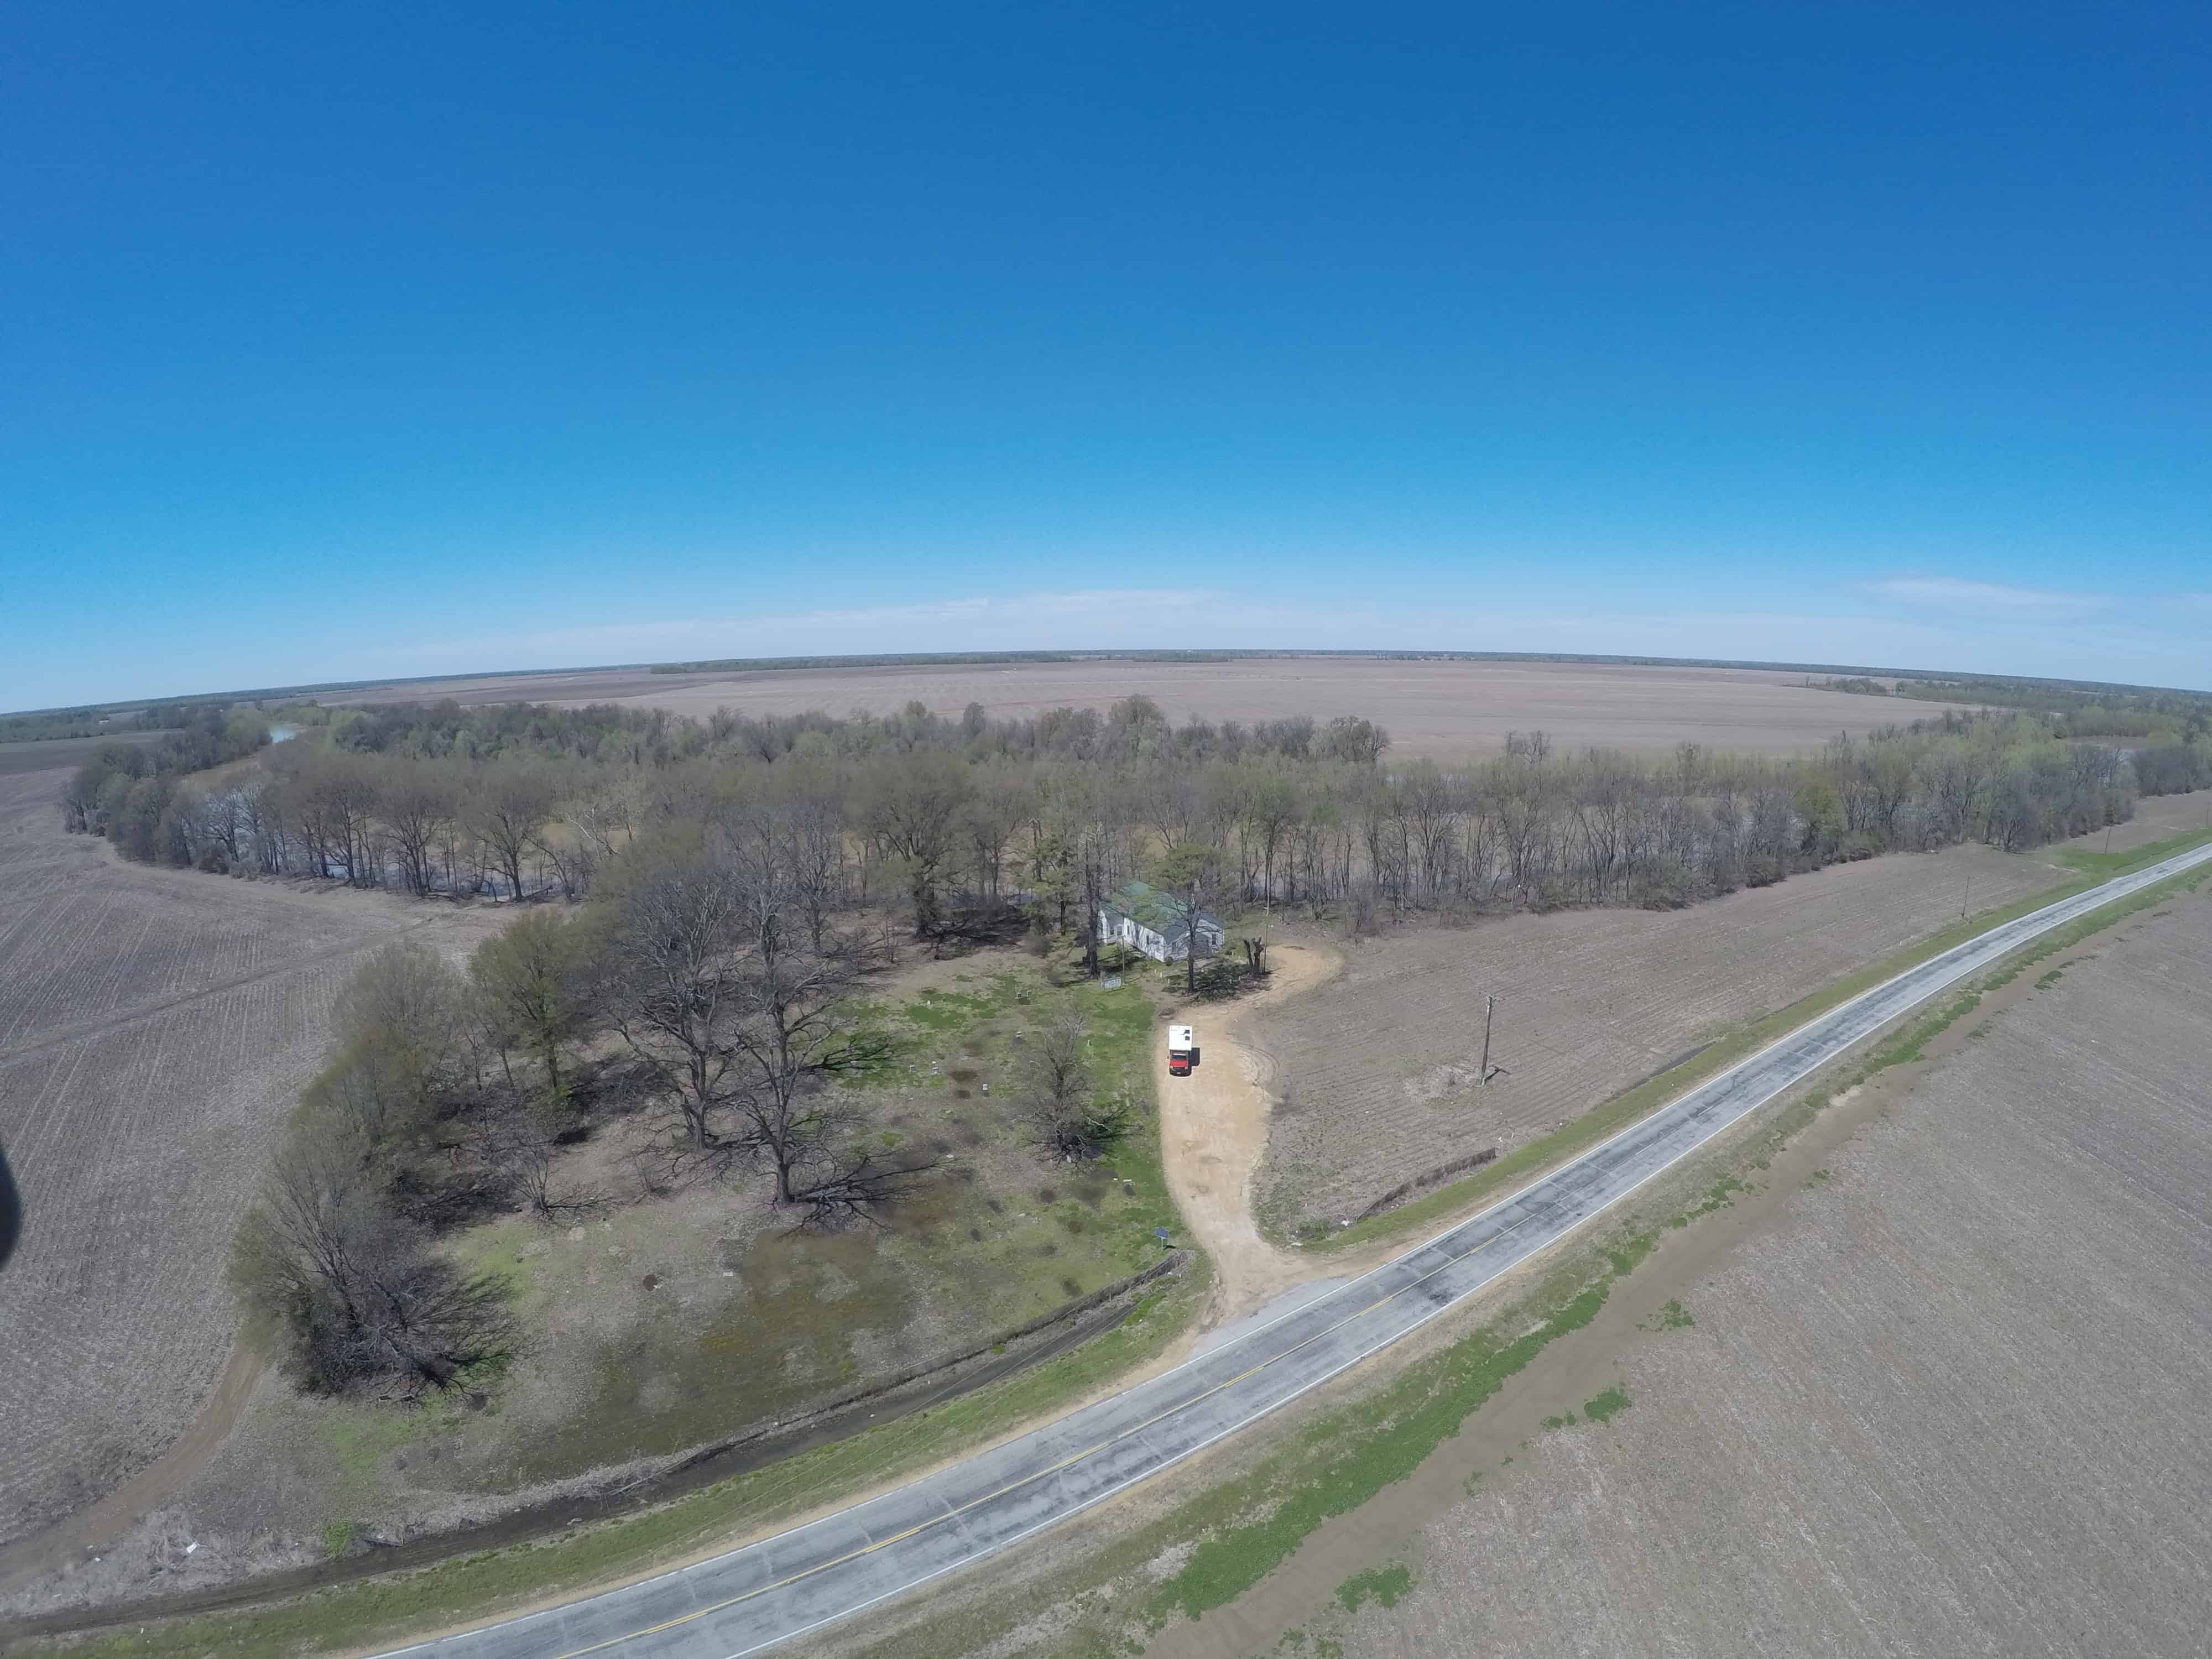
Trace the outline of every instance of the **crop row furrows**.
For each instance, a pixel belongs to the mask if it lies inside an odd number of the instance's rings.
[[[0,950],[0,981],[20,988],[0,1009],[0,1049],[21,1047],[40,1035],[88,1020],[127,1014],[131,1009],[281,968],[285,961],[348,942],[349,933],[313,925],[319,919],[287,914],[210,918],[208,926],[193,926],[156,895],[76,895],[47,902],[34,917],[18,920]]]
[[[0,1419],[23,1430],[0,1438],[0,1535],[34,1525],[106,1490],[150,1460],[198,1407],[224,1360],[235,1321],[222,1279],[225,1244],[253,1189],[271,1139],[321,1047],[323,1006],[342,964],[320,964],[296,980],[264,980],[0,1069],[0,1129],[17,1148],[32,1224],[0,1290],[0,1324],[42,1362],[0,1372]]]

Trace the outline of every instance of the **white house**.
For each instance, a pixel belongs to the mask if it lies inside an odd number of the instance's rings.
[[[1184,959],[1193,927],[1187,925],[1182,904],[1143,882],[1132,881],[1100,905],[1095,922],[1100,942],[1119,942],[1162,963]],[[1225,930],[1212,915],[1200,909],[1192,920],[1197,937],[1197,954],[1201,957],[1218,952],[1225,944]]]

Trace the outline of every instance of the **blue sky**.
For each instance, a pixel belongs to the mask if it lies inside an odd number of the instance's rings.
[[[1146,8],[17,6],[0,31],[0,708],[326,679],[732,654],[1151,645],[1591,651],[1956,667],[2212,686],[2211,14],[2198,7]]]

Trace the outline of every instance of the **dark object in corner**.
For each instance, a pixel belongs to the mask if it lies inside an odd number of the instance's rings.
[[[21,1231],[23,1206],[7,1163],[4,1150],[0,1148],[0,1267],[3,1267],[12,1254]]]

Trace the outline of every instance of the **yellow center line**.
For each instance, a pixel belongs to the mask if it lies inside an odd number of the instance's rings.
[[[687,1613],[562,1654],[556,1659],[580,1659],[643,1637],[658,1634],[697,1620],[884,1548],[927,1530],[956,1520],[973,1510],[1087,1459],[1182,1412],[1323,1340],[1509,1237],[1534,1218],[1533,1212],[1502,1231],[1492,1234],[1480,1244],[1452,1257],[1407,1285],[1366,1305],[1302,1342],[1088,1448],[911,1527],[777,1580]]]

